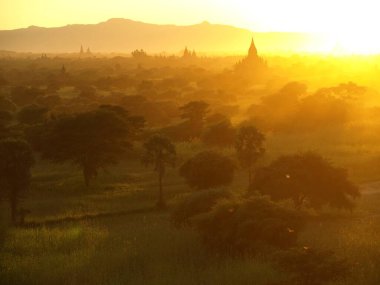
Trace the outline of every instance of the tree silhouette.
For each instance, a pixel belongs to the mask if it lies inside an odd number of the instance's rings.
[[[306,203],[311,207],[317,209],[326,204],[334,208],[352,209],[353,205],[352,199],[359,196],[358,188],[348,180],[345,169],[339,168],[333,166],[319,155],[311,152],[298,154],[283,156],[272,162],[269,166],[258,169],[254,180],[251,187],[251,191],[258,191],[263,194],[268,195],[274,200],[292,199],[296,208],[299,208]]]
[[[163,195],[163,191],[162,182],[165,172],[167,166],[175,167],[176,158],[176,153],[175,146],[171,143],[169,139],[161,136],[156,135],[151,137],[148,141],[144,143],[144,147],[145,151],[142,158],[142,162],[146,165],[153,165],[154,169],[158,174],[159,192],[158,200],[157,205],[158,208],[164,208],[166,204]]]
[[[260,157],[264,154],[265,150],[263,144],[265,139],[264,135],[260,132],[253,126],[243,126],[239,128],[236,138],[235,147],[237,155],[238,161],[239,159],[240,164],[243,168],[247,169],[248,173],[249,185],[251,185],[252,181],[253,169],[255,164]]]
[[[19,201],[23,194],[28,188],[30,184],[30,179],[31,177],[30,170],[34,163],[31,147],[25,141],[13,139],[4,139],[0,141],[0,189],[4,192],[2,194],[9,200],[11,212],[12,223],[17,224],[18,208]]]
[[[180,175],[184,177],[189,186],[197,190],[208,189],[221,186],[229,185],[233,181],[235,166],[231,159],[218,153],[214,151],[204,151],[199,153],[187,161],[181,166],[180,171]]]
[[[227,119],[219,122],[208,127],[202,136],[202,139],[205,144],[213,146],[226,147],[234,146],[233,145],[235,141],[236,132],[230,121],[230,120]]]
[[[146,52],[142,49],[139,50],[138,49],[134,50],[131,54],[132,54],[132,57],[137,58],[143,58],[148,56]]]
[[[103,169],[110,165],[115,164],[120,160],[120,155],[130,148],[137,132],[142,126],[142,119],[138,117],[130,117],[127,111],[120,107],[114,106],[101,106],[99,109],[71,116],[58,118],[49,122],[41,129],[33,134],[31,140],[34,144],[37,150],[41,152],[43,158],[60,163],[67,161],[71,162],[77,165],[82,169],[84,179],[86,186],[89,186],[91,180],[97,176],[99,169]]]
[[[209,104],[203,101],[192,101],[179,108],[181,112],[181,118],[187,120],[185,125],[184,125],[188,130],[194,137],[199,137],[201,134],[203,129],[204,123],[206,116],[209,111]]]
[[[181,116],[182,119],[186,119],[194,123],[203,122],[206,116],[209,111],[209,104],[203,101],[192,101],[179,108],[182,113]]]

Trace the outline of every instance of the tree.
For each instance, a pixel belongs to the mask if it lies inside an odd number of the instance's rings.
[[[181,116],[182,119],[186,119],[195,124],[203,123],[207,114],[209,111],[209,104],[203,101],[192,101],[179,108],[182,113]]]
[[[1,193],[9,200],[11,212],[12,223],[17,224],[18,208],[19,201],[23,194],[29,188],[31,175],[30,170],[34,163],[34,160],[31,148],[25,141],[13,139],[4,139],[0,141],[0,189],[5,192]]]
[[[208,127],[204,133],[203,132],[202,140],[207,144],[212,146],[227,147],[231,146],[234,144],[235,140],[235,136],[236,132],[230,121],[230,120],[227,119],[212,125]]]
[[[245,126],[243,125],[238,131],[236,138],[235,147],[237,155],[238,161],[239,159],[240,164],[243,168],[247,169],[248,173],[249,185],[251,185],[252,181],[253,169],[255,164],[260,157],[264,154],[265,150],[263,145],[265,139],[264,135],[260,132],[253,126]]]
[[[41,123],[45,120],[47,116],[48,110],[46,107],[40,106],[36,104],[31,104],[33,105],[28,105],[23,107],[17,114],[17,119],[20,123],[28,125],[32,125],[34,124]]]
[[[250,188],[251,192],[258,191],[263,194],[268,195],[274,200],[292,199],[296,208],[300,208],[306,203],[311,207],[317,209],[324,205],[328,205],[335,208],[352,209],[353,205],[353,199],[359,196],[358,187],[348,180],[347,173],[345,169],[334,167],[329,162],[319,155],[311,152],[298,154],[283,156],[272,162],[269,166],[258,169],[254,180]]]
[[[157,205],[158,208],[165,208],[165,202],[163,196],[162,181],[166,170],[166,166],[170,166],[174,167],[176,160],[176,153],[175,146],[171,143],[169,139],[161,136],[155,135],[148,140],[144,145],[145,152],[142,158],[142,162],[147,165],[153,165],[154,169],[158,174],[159,189],[159,193]]]
[[[138,49],[134,50],[131,54],[132,54],[132,57],[137,58],[143,58],[148,57],[147,53],[142,49],[139,50]]]
[[[36,99],[44,94],[44,93],[45,92],[40,89],[33,87],[17,86],[13,88],[12,88],[10,96],[13,103],[20,107],[27,105],[33,104]]]
[[[181,114],[181,118],[186,120],[185,124],[182,125],[185,127],[191,135],[193,137],[199,137],[201,134],[203,129],[204,123],[206,116],[209,111],[209,104],[203,101],[193,101],[186,104],[180,108]]]
[[[189,186],[197,190],[208,189],[212,188],[231,184],[233,180],[235,167],[234,163],[231,159],[216,152],[212,151],[204,151],[199,153],[187,161],[181,166],[180,171],[180,175],[184,177]]]
[[[68,161],[77,165],[82,169],[84,179],[86,186],[89,186],[90,180],[96,177],[99,169],[103,169],[110,165],[117,163],[120,159],[120,155],[131,147],[136,134],[142,126],[142,118],[128,116],[128,112],[119,107],[109,106],[101,106],[99,109],[66,117],[62,117],[52,120],[32,134],[31,140],[34,144],[37,150],[41,152],[43,158],[56,162],[61,163]]]

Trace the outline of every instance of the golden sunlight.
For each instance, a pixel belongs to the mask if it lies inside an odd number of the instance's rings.
[[[180,284],[193,285],[291,284],[306,285],[380,285],[380,36],[380,0],[63,0],[0,0],[0,284],[93,285],[125,284],[134,285]]]

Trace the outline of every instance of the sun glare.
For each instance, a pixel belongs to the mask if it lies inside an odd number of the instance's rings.
[[[380,53],[380,40],[377,36],[380,23],[376,14],[380,7],[380,4],[373,1],[364,1],[360,3],[360,7],[356,1],[356,5],[350,5],[350,1],[346,1],[344,6],[340,4],[332,5],[330,6],[331,12],[326,19],[322,16],[320,20],[324,22],[323,27],[328,43],[332,45],[331,51],[336,54],[373,54]],[[316,21],[314,25],[320,25],[320,22]]]
[[[373,34],[368,32],[364,32],[360,33],[343,32],[335,35],[336,41],[335,51],[339,53],[346,54],[375,54],[380,53],[380,39]]]
[[[238,3],[238,12],[240,20],[243,24],[248,24],[252,30],[295,32],[313,33],[317,35],[318,40],[309,43],[304,46],[305,51],[341,54],[371,54],[380,53],[380,40],[378,36],[380,24],[380,19],[377,14],[380,8],[380,2],[371,0],[353,1],[330,1],[332,0],[308,1],[293,0],[285,1],[268,1],[260,4],[260,9],[262,13],[251,12],[257,10],[257,3],[240,0]]]

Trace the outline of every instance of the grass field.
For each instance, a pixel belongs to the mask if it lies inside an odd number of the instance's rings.
[[[85,192],[80,171],[69,165],[55,165],[40,161],[33,171],[33,187],[22,205],[31,210],[31,215],[27,219],[28,226],[13,228],[6,226],[6,204],[2,205],[2,230],[0,234],[0,284],[192,284],[253,284],[257,285],[288,284],[288,276],[263,256],[244,258],[221,257],[210,253],[204,248],[196,232],[186,228],[178,230],[170,224],[169,211],[158,212],[154,208],[156,197],[156,175],[148,168],[141,166],[138,160],[133,160],[110,169],[109,173],[102,173],[95,183]],[[358,285],[363,284],[380,284],[380,194],[374,193],[362,196],[354,213],[330,212],[309,223],[307,229],[300,235],[300,246],[333,250],[341,257],[346,258],[351,266],[349,275],[346,279],[334,284]],[[176,170],[169,170],[164,182],[167,196],[170,202],[178,195],[190,190],[178,175]],[[242,189],[246,184],[246,173],[238,172],[232,189]],[[180,156],[183,160],[189,153],[196,151],[199,146],[180,145]]]

